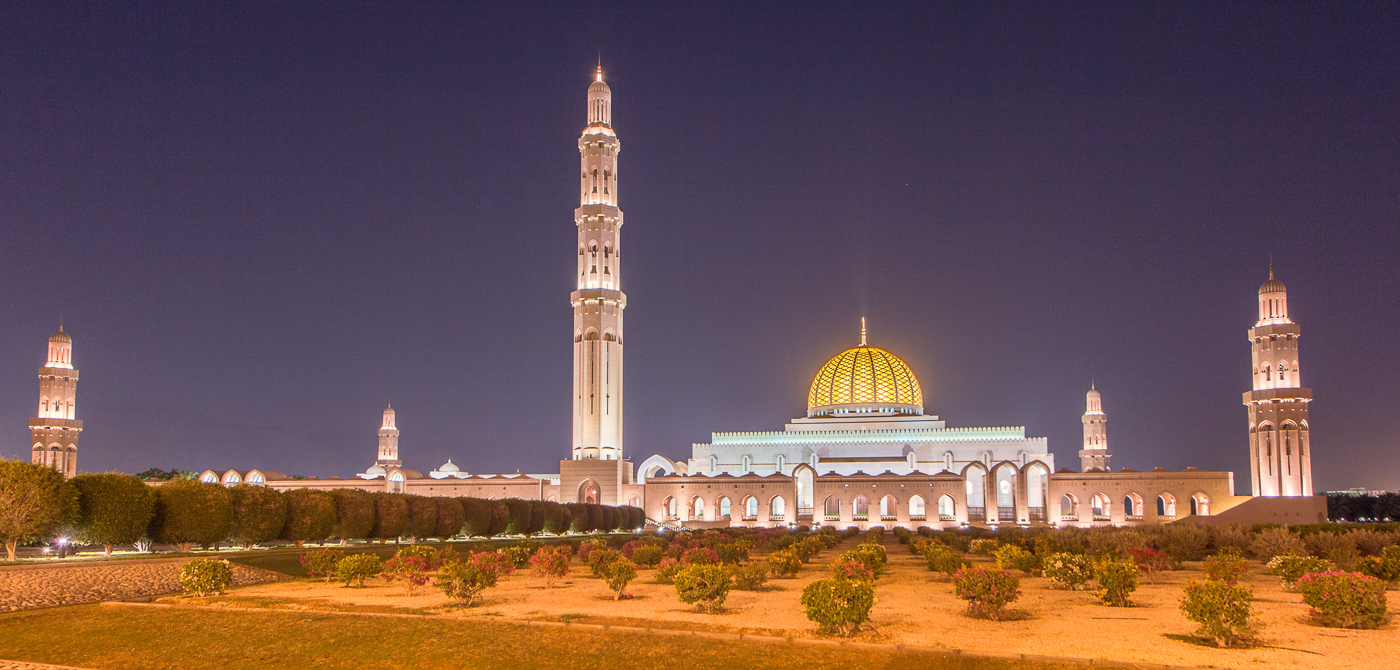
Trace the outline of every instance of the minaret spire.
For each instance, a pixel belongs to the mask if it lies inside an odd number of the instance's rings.
[[[867,346],[867,337],[866,318],[863,316],[861,319],[861,341],[860,346]]]

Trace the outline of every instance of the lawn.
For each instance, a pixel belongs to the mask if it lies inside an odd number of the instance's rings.
[[[866,650],[762,644],[584,630],[527,628],[513,625],[436,619],[373,618],[315,613],[246,613],[87,605],[0,615],[0,658],[98,668],[144,669],[313,668],[368,670],[380,668],[595,668],[611,670],[664,667],[822,670],[826,668],[961,670],[1064,670],[1069,666],[875,652]]]

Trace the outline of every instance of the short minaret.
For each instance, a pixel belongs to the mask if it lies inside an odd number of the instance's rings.
[[[38,415],[29,422],[33,442],[31,462],[50,466],[69,477],[77,474],[76,464],[79,435],[82,429],[82,421],[75,419],[76,405],[76,387],[80,373],[72,365],[72,338],[60,328],[49,339],[47,360],[38,372],[41,394]]]
[[[383,413],[383,422],[378,432],[378,457],[375,464],[384,467],[402,466],[402,462],[399,458],[398,447],[399,431],[396,426],[396,415],[390,404]]]
[[[1299,326],[1289,318],[1286,288],[1270,267],[1269,278],[1259,289],[1258,320],[1248,333],[1252,351],[1252,370],[1253,390],[1243,394],[1243,402],[1248,407],[1252,490],[1254,496],[1312,496],[1308,407],[1313,397],[1311,389],[1302,387],[1298,351]]]
[[[1079,453],[1081,460],[1081,471],[1086,472],[1093,470],[1110,471],[1111,452],[1108,447],[1106,436],[1107,417],[1102,408],[1101,395],[1091,381],[1091,388],[1086,395],[1086,410],[1082,418],[1084,439],[1083,447]]]
[[[574,313],[573,425],[572,452],[573,460],[620,460],[623,453],[623,314],[627,298],[620,288],[620,231],[624,215],[618,207],[618,168],[619,140],[611,125],[611,94],[600,66],[588,90],[587,125],[578,142],[581,160],[580,205],[575,211],[577,246],[576,289],[570,294]]]

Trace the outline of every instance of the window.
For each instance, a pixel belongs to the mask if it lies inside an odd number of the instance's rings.
[[[731,505],[730,500],[726,497],[721,497],[718,504],[719,514],[720,518],[727,519],[731,516]]]
[[[745,517],[749,519],[753,519],[757,517],[758,506],[757,499],[753,497],[748,497],[745,501]]]
[[[938,510],[941,520],[953,520],[955,516],[955,503],[952,497],[945,494],[938,499]]]
[[[923,498],[918,495],[913,495],[909,501],[909,510],[911,517],[922,518],[925,514],[925,504]]]
[[[711,455],[709,458],[709,472],[711,475],[718,474],[718,461],[716,455]]]
[[[776,467],[778,472],[781,474],[785,466],[785,459],[783,455],[779,454],[776,459]]]
[[[833,496],[830,496],[824,500],[824,514],[828,517],[839,517],[840,513],[840,500]]]
[[[746,474],[752,472],[751,465],[751,458],[747,455],[742,456],[741,469],[741,473]]]
[[[771,503],[770,517],[777,519],[782,519],[785,514],[785,501],[781,496],[774,498]]]

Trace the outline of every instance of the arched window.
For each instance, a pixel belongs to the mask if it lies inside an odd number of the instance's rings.
[[[726,497],[721,497],[718,502],[718,514],[721,519],[729,519],[731,514],[731,501]]]
[[[705,512],[705,505],[703,499],[697,497],[692,500],[692,519],[703,519]]]
[[[907,464],[911,471],[918,471],[918,463],[916,454],[911,450],[906,456]]]
[[[748,520],[752,520],[756,519],[758,512],[758,500],[751,496],[746,498],[744,502],[745,508],[745,518]]]
[[[860,520],[867,520],[869,515],[868,500],[864,495],[858,495],[853,501],[852,506],[854,518]]]
[[[774,520],[783,520],[785,516],[785,500],[780,496],[775,496],[770,503],[770,518]]]
[[[676,498],[669,496],[662,501],[662,511],[664,516],[669,519],[673,519],[677,517],[677,507]]]
[[[717,456],[711,455],[709,458],[709,474],[713,475],[718,474],[718,461]]]
[[[741,462],[741,474],[748,474],[752,472],[751,459],[749,455],[743,455]]]
[[[923,519],[925,516],[925,501],[920,495],[912,495],[909,501],[909,511],[911,519]]]
[[[1062,520],[1074,519],[1078,517],[1077,508],[1077,501],[1071,494],[1064,494],[1060,501],[1060,511]]]
[[[258,485],[265,483],[264,477],[261,473],[254,472],[249,475],[247,479],[247,484]]]
[[[1192,496],[1190,500],[1191,514],[1201,516],[1209,516],[1209,498],[1203,493],[1198,492]]]
[[[1091,513],[1096,520],[1107,520],[1111,514],[1111,504],[1107,495],[1103,493],[1096,493],[1091,499]]]
[[[823,507],[825,516],[829,519],[835,519],[840,517],[840,502],[838,498],[834,496],[830,496],[825,499]]]
[[[776,468],[778,473],[782,474],[785,467],[785,459],[784,455],[780,454],[776,458]]]
[[[1158,496],[1157,501],[1157,512],[1158,516],[1168,518],[1176,518],[1176,503],[1174,497],[1170,494],[1165,493]]]
[[[956,505],[954,500],[951,495],[943,494],[938,501],[938,512],[941,521],[953,521],[956,517]]]
[[[628,505],[632,507],[639,507],[639,499],[636,495],[629,498]]]
[[[892,519],[896,517],[897,513],[897,502],[892,495],[886,495],[880,499],[880,514],[883,519]]]
[[[224,476],[224,485],[232,485],[240,483],[241,478],[237,472],[231,471]]]
[[[209,472],[204,474],[201,480],[204,483],[218,483],[219,478],[215,473]]]

